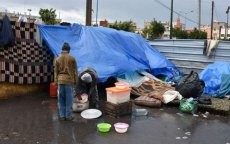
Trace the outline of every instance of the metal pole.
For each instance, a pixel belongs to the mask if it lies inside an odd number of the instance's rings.
[[[227,16],[227,25],[225,29],[225,39],[228,39],[228,22],[229,12],[230,6],[228,6],[228,8],[226,12]]]
[[[97,1],[96,14],[96,26],[98,26],[98,0]]]
[[[173,0],[171,0],[171,14],[170,27],[170,39],[172,39],[173,25],[172,26],[173,20]]]
[[[185,13],[185,31],[186,29],[186,25],[187,13]]]
[[[201,0],[198,0],[198,30],[200,30],[201,22]]]
[[[211,39],[213,39],[213,21],[214,7],[214,1],[212,1],[212,10],[211,23]]]
[[[228,21],[229,13],[228,11],[227,18],[227,27],[226,28],[227,30],[226,35],[227,40],[228,38]]]
[[[92,0],[87,0],[86,3],[86,24],[87,26],[91,26],[92,16]]]

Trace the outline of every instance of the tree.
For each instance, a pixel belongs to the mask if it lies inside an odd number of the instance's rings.
[[[177,38],[178,39],[188,39],[189,35],[185,30],[183,30],[176,28],[178,29],[173,29],[173,37]]]
[[[161,22],[153,21],[149,23],[151,24],[150,25],[149,27],[145,27],[143,31],[143,35],[142,33],[143,36],[148,38],[151,39],[161,38],[162,34],[164,33],[165,29]]]
[[[118,22],[116,20],[116,22],[112,24],[108,24],[107,27],[112,28],[117,30],[121,30],[131,32],[135,32],[135,26],[133,22],[134,21],[128,21],[120,22],[122,21]]]
[[[205,32],[198,30],[195,28],[194,31],[189,34],[189,38],[192,39],[207,39],[207,32]]]
[[[39,11],[39,14],[41,18],[44,23],[49,25],[53,25],[57,23],[56,19],[57,15],[56,14],[56,10],[52,8],[50,9],[42,9],[42,7]]]

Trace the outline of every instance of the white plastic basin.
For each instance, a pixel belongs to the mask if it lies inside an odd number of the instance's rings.
[[[121,133],[126,133],[128,129],[129,125],[126,123],[122,123],[118,122],[120,123],[115,123],[114,125],[116,132]]]

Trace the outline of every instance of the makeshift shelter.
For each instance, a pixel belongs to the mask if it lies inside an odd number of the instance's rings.
[[[7,23],[7,28],[12,27],[13,31],[13,34],[15,38],[14,45],[9,45],[2,47],[0,45],[0,98],[7,98],[13,96],[25,95],[45,90],[45,89],[49,90],[49,85],[46,84],[53,81],[53,54],[49,49],[45,47],[41,47],[36,43],[35,38],[36,33],[37,29],[34,23],[14,22]],[[5,28],[1,26],[1,30],[4,31],[4,34],[10,31],[3,30]],[[3,21],[0,21],[0,27],[3,23]],[[11,35],[11,31],[10,33],[7,35]]]
[[[46,83],[52,81],[53,77],[53,72],[52,68],[53,64],[53,54],[45,47],[41,47],[36,43],[35,38],[36,28],[33,23],[15,22],[11,22],[14,34],[16,37],[16,43],[14,46],[4,47],[0,48],[0,72],[1,70],[0,77],[0,82],[6,82],[18,84],[35,84]]]
[[[42,36],[48,46],[57,57],[61,54],[61,48],[64,42],[68,42],[70,44],[71,48],[70,54],[76,58],[78,65],[78,70],[80,71],[86,67],[90,67],[94,68],[97,72],[99,77],[99,81],[102,82],[106,81],[106,79],[112,76],[117,76],[127,72],[145,70],[155,75],[162,75],[167,77],[171,79],[182,74],[180,72],[173,63],[168,60],[168,59],[147,43],[147,41],[139,35],[130,32],[118,31],[113,29],[101,27],[95,27],[83,26],[76,24],[69,26],[57,26],[39,25],[39,29]]]

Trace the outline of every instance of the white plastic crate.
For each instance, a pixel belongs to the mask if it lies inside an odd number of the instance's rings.
[[[130,100],[130,95],[131,89],[127,87],[122,89],[116,87],[112,87],[110,88],[106,88],[107,94],[107,101],[114,104],[118,104],[122,103],[127,102]]]

